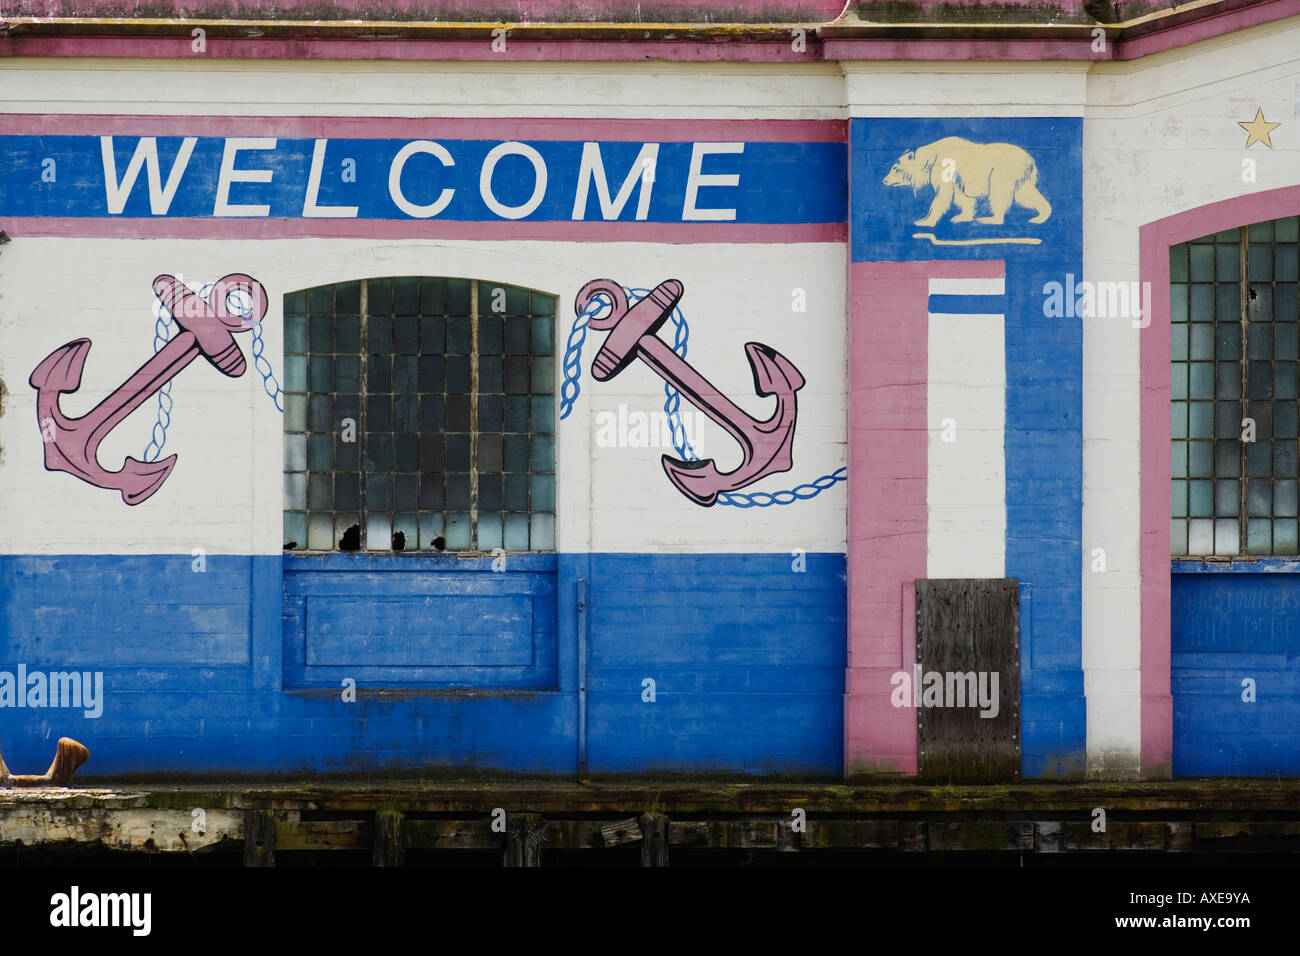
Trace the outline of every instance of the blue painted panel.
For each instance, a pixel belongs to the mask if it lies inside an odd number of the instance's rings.
[[[491,597],[456,596],[359,598],[355,596],[319,596],[306,598],[306,663],[309,667],[323,665],[421,666],[526,665],[532,662],[532,597],[502,595]]]
[[[1300,575],[1273,570],[1246,574],[1239,567],[1236,573],[1186,571],[1172,575],[1171,623],[1172,687],[1174,718],[1173,775],[1300,776]],[[1246,680],[1254,683],[1254,702],[1245,700]]]
[[[491,560],[381,558],[368,556],[208,558],[208,574],[231,588],[243,578],[245,641],[252,621],[255,653],[240,665],[208,665],[187,656],[207,638],[202,611],[159,628],[129,611],[182,559],[169,556],[0,556],[0,676],[22,664],[32,671],[67,670],[66,652],[103,681],[103,707],[97,718],[70,707],[0,707],[0,746],[15,772],[45,769],[58,735],[74,736],[93,750],[86,774],[351,771],[408,768],[466,768],[569,775],[577,769],[576,580],[587,580],[591,604],[588,734],[591,772],[679,771],[841,774],[842,708],[845,636],[845,556],[808,554],[806,573],[793,573],[788,555],[580,555],[520,556],[506,573],[491,573]],[[295,645],[286,639],[283,666],[255,637],[296,612],[294,602],[377,577],[388,581],[386,597],[462,593],[474,601],[489,600],[477,587],[496,587],[507,604],[533,594],[535,622],[549,618],[551,631],[533,630],[551,645],[547,687],[437,686],[394,686],[358,679],[358,667],[321,667],[329,678],[312,687],[284,688],[281,680],[306,666],[288,656]],[[131,643],[105,641],[83,627],[80,639],[48,654],[35,639],[39,619],[48,614],[93,616],[109,606],[122,609],[122,630],[135,629]],[[339,674],[357,679],[357,700],[342,700]],[[658,681],[655,702],[641,700],[645,675]],[[52,577],[83,582],[79,589],[45,586]],[[127,566],[135,569],[128,579],[109,573]],[[282,579],[284,589],[249,583]],[[463,677],[473,668],[444,668]]]
[[[1066,284],[1082,274],[1082,122],[1076,118],[1007,118],[949,117],[928,119],[853,119],[850,124],[852,191],[849,219],[853,262],[909,262],[956,259],[1001,261],[1005,270],[1005,296],[930,296],[929,308],[960,313],[1005,313],[1006,357],[1006,576],[1019,579],[1033,594],[1033,621],[1021,620],[1022,777],[1054,777],[1083,774],[1086,754],[1081,641],[1082,515],[1082,323],[1078,317],[1049,315],[1047,291],[1050,283]],[[931,227],[915,224],[926,215],[933,194],[929,186],[886,185],[894,164],[910,150],[919,152],[952,136],[977,144],[1011,144],[1028,152],[1037,170],[1037,186],[1052,208],[1045,222],[1031,223],[1035,211],[1013,203],[1002,224],[958,220],[955,205]]]
[[[829,142],[745,142],[741,154],[707,153],[700,168],[705,177],[739,176],[734,186],[704,183],[698,188],[697,209],[734,209],[737,223],[844,223],[846,145]],[[109,217],[100,136],[0,136],[0,216]],[[360,220],[398,220],[411,218],[398,207],[389,192],[389,169],[407,139],[330,139],[327,145],[317,203],[321,206],[357,206]],[[445,188],[454,192],[439,221],[498,221],[502,218],[487,207],[480,190],[480,170],[496,140],[440,140],[455,161],[451,167],[423,152],[410,157],[402,172],[402,190],[409,201],[422,206],[435,202]],[[270,171],[269,182],[231,182],[228,201],[234,205],[269,205],[269,218],[302,218],[315,140],[278,138],[273,149],[246,149],[235,154],[238,171]],[[547,167],[547,185],[538,209],[518,221],[571,221],[584,144],[580,141],[530,141]],[[212,218],[226,138],[200,135],[184,170],[167,217]],[[681,222],[694,143],[662,142],[656,163],[646,222]],[[530,160],[510,154],[499,161],[492,178],[494,196],[505,206],[522,207],[532,196],[536,177]],[[642,143],[606,142],[599,144],[612,194],[633,169]],[[120,215],[153,219],[146,172],[142,169]],[[140,142],[137,137],[117,136],[111,138],[117,188]],[[158,137],[158,165],[166,181],[181,148],[182,137]],[[602,222],[600,205],[592,188],[584,219]],[[345,182],[338,172],[345,158],[356,160],[356,182]],[[54,159],[59,177],[55,183],[42,182],[43,161]],[[638,203],[627,203],[619,221],[635,221]]]

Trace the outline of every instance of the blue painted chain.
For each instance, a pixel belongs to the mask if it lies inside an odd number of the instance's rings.
[[[158,460],[165,445],[167,429],[170,425],[173,402],[170,392],[174,379],[170,379],[158,392],[158,411],[156,421],[151,432],[151,439],[142,457],[143,461],[150,462]],[[282,400],[283,392],[264,353],[264,342],[262,336],[262,322],[252,324],[254,368],[263,376],[264,389],[271,398],[280,412],[284,411]],[[155,300],[154,309],[156,317],[154,341],[153,345],[155,354],[169,341],[173,320],[170,313],[161,301]],[[245,315],[251,314],[251,304],[242,296],[232,296],[228,303],[233,305],[233,310]],[[213,284],[208,282],[198,293],[199,297],[206,300]]]
[[[576,319],[569,336],[563,364],[564,380],[561,389],[561,420],[567,418],[580,391],[578,383],[581,372],[581,354],[589,321],[613,305],[599,293]],[[842,467],[830,475],[820,477],[810,484],[801,484],[790,490],[744,494],[736,492],[718,494],[717,504],[744,508],[786,505],[811,498],[847,479],[847,467]],[[674,448],[681,460],[696,461],[700,458],[690,444],[680,413],[680,391],[665,383],[666,400],[663,408],[671,431]],[[673,352],[685,360],[688,345],[689,329],[681,309],[677,306],[670,317],[674,330]],[[651,291],[647,289],[629,289],[625,288],[629,304],[633,304]]]

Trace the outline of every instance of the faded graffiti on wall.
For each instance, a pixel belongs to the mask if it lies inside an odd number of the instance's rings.
[[[60,395],[77,391],[92,341],[83,337],[63,345],[46,357],[30,375],[29,384],[38,391],[37,418],[44,445],[45,469],[66,472],[97,487],[120,491],[128,506],[144,502],[158,490],[176,465],[177,455],[149,463],[128,456],[119,471],[106,470],[97,460],[97,448],[111,430],[162,388],[200,354],[223,375],[240,378],[248,365],[233,333],[254,330],[266,314],[268,300],[263,285],[245,274],[229,274],[213,284],[205,301],[174,276],[161,274],[153,282],[153,291],[182,331],[170,340],[122,384],[86,414],[72,419],[61,412]],[[251,300],[251,309],[232,308],[231,301],[238,293]]]

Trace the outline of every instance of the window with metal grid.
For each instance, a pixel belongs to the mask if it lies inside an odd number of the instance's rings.
[[[1172,475],[1171,548],[1173,556],[1294,555],[1300,551],[1297,502],[1298,374],[1300,370],[1300,217],[1289,217],[1217,233],[1171,248],[1171,329]]]
[[[555,481],[555,297],[503,283],[436,277],[371,278],[315,288],[285,295],[285,382],[284,549],[312,551],[549,551],[554,549]]]

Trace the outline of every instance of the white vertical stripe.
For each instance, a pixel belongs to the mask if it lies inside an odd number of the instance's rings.
[[[1005,576],[1006,511],[1005,424],[1005,388],[1006,382],[1004,316],[1000,314],[928,314],[928,413],[930,429],[927,488],[928,513],[927,572],[930,578],[999,578]],[[949,294],[981,294],[971,286],[988,280],[931,280],[930,293]]]

